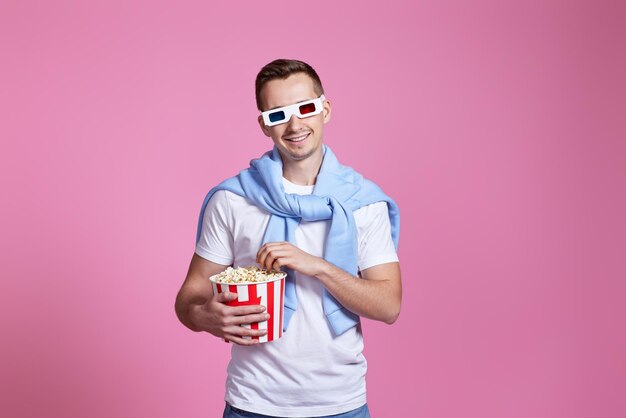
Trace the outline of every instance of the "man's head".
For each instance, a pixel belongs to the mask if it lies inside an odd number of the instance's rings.
[[[305,159],[313,155],[321,157],[322,149],[322,135],[323,125],[330,120],[331,109],[329,100],[317,100],[324,92],[319,76],[311,66],[301,61],[280,59],[267,64],[258,74],[255,82],[257,107],[262,112],[305,102],[311,103],[305,108],[297,109],[289,108],[285,109],[286,118],[279,123],[267,127],[262,115],[257,119],[264,134],[272,139],[283,159],[297,161]],[[304,114],[312,109],[316,109],[311,114]],[[291,110],[296,110],[293,115]]]
[[[261,92],[266,83],[273,80],[280,79],[285,79],[296,73],[303,73],[310,77],[313,82],[315,92],[318,97],[324,93],[322,83],[316,71],[308,64],[302,61],[285,59],[277,59],[266,65],[261,69],[257,75],[255,82],[255,88],[257,108],[261,111],[267,110],[264,105],[261,96]]]

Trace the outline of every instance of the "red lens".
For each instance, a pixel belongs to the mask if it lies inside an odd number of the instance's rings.
[[[313,103],[308,103],[310,104],[305,104],[300,106],[299,108],[300,114],[304,115],[310,113],[314,112],[316,109],[315,104]]]

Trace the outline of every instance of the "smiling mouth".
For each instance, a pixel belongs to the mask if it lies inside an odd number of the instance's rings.
[[[286,141],[295,143],[303,141],[310,135],[310,131],[309,133],[307,133],[297,137],[288,138],[284,138]]]

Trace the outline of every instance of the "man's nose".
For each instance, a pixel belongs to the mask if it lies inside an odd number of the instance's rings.
[[[293,114],[289,120],[287,124],[289,128],[297,128],[299,125],[300,127],[300,121],[301,121],[296,114]]]

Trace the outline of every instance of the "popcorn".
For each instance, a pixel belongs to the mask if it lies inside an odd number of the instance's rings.
[[[213,276],[212,275],[212,280],[219,283],[234,283],[238,284],[245,283],[258,283],[265,282],[284,277],[285,276],[284,272],[274,270],[270,271],[254,266],[250,266],[246,267],[236,267],[238,268],[229,267],[224,271]]]
[[[226,305],[233,307],[251,305],[261,305],[266,307],[266,312],[269,316],[268,320],[247,324],[241,324],[242,327],[255,330],[262,329],[268,330],[265,335],[257,336],[246,336],[242,338],[257,340],[261,343],[272,341],[282,337],[283,333],[284,303],[284,294],[286,273],[281,271],[268,271],[255,266],[234,268],[228,267],[225,271],[209,277],[214,295],[229,292],[237,295],[237,299],[225,302]]]

